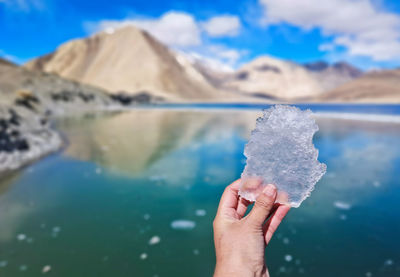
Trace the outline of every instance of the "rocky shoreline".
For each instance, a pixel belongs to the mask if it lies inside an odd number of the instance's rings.
[[[150,94],[146,92],[134,95],[130,95],[123,92],[111,95],[103,90],[61,78],[53,74],[34,72],[10,63],[2,63],[0,58],[0,116],[0,177],[57,150],[63,145],[63,140],[58,132],[52,128],[51,123],[54,117],[75,115],[103,111],[122,110],[137,104],[149,103],[154,100]]]

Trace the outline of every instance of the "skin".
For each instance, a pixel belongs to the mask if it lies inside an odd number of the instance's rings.
[[[214,240],[216,252],[216,266],[214,277],[226,277],[269,276],[268,269],[265,262],[265,249],[282,220],[289,211],[290,207],[286,205],[275,203],[277,196],[277,191],[275,185],[269,185],[265,187],[263,191],[257,199],[252,209],[248,215],[244,217],[250,202],[238,196],[240,182],[240,178],[226,188],[221,198],[218,209],[217,214],[213,223],[214,233]]]

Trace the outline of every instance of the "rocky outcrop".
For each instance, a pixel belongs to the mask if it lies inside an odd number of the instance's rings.
[[[49,127],[49,121],[45,118],[31,112],[27,111],[22,108],[12,108],[0,106],[0,174],[3,174],[9,171],[14,170],[41,157],[58,149],[61,145],[62,141],[58,133],[53,130]]]
[[[76,82],[65,80],[53,74],[33,72],[2,60],[1,59],[0,67],[0,174],[15,169],[58,149],[62,144],[62,140],[58,133],[50,127],[51,116],[67,115],[102,110],[121,108],[121,102],[115,100],[105,91],[86,85],[82,85]]]

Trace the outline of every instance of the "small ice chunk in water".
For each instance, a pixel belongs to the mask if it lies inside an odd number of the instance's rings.
[[[17,240],[22,241],[26,239],[28,237],[24,234],[18,234],[17,236]]]
[[[193,229],[196,225],[197,224],[193,221],[181,219],[177,220],[175,220],[171,222],[171,227],[172,229],[189,230]]]
[[[258,118],[256,124],[256,128],[252,131],[250,139],[245,148],[244,154],[247,159],[246,165],[242,175],[242,180],[239,194],[247,200],[254,201],[267,184],[274,184],[278,190],[277,202],[289,204],[293,207],[299,207],[303,200],[309,196],[315,185],[326,172],[326,165],[321,163],[317,160],[318,156],[318,151],[314,146],[312,141],[314,133],[318,131],[318,127],[313,118],[310,110],[303,111],[295,107],[284,105],[277,105],[264,111],[263,117]]]
[[[149,220],[151,216],[148,214],[144,214],[143,218],[146,220]]]
[[[47,265],[43,267],[42,272],[42,273],[46,273],[50,271],[51,270],[51,266],[49,265]]]
[[[147,259],[148,255],[146,253],[142,253],[140,256],[140,259],[143,260]]]
[[[6,260],[2,260],[4,261],[0,261],[0,267],[6,267],[8,263]]]
[[[156,236],[153,236],[149,241],[149,245],[153,245],[157,244],[161,241],[160,237]]]
[[[61,231],[61,227],[57,226],[55,226],[54,228],[53,226],[52,232],[57,233]]]
[[[348,203],[341,201],[336,201],[335,200],[334,205],[337,209],[344,210],[349,210],[351,209],[351,205]]]
[[[389,259],[385,261],[384,264],[385,266],[389,266],[393,265],[394,261],[393,263],[393,260]]]
[[[286,245],[288,245],[290,241],[289,240],[289,239],[285,237],[284,239],[283,237],[283,243]]]
[[[286,262],[291,262],[293,258],[291,255],[285,255],[284,259],[285,259]]]
[[[22,271],[26,271],[28,269],[27,265],[20,265],[19,270]]]
[[[196,216],[200,216],[198,217],[202,216],[205,216],[206,215],[206,211],[203,209],[197,209],[195,212]]]

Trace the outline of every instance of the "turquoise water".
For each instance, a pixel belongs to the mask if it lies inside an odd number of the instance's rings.
[[[259,112],[253,109],[219,110],[161,110],[148,109],[128,112],[60,120],[57,125],[69,142],[65,149],[38,162],[0,182],[0,276],[41,276],[43,268],[51,270],[45,275],[52,276],[212,276],[215,258],[212,237],[212,222],[220,196],[225,186],[239,177],[244,165],[243,149]],[[300,208],[292,210],[277,232],[268,248],[266,260],[272,276],[400,276],[400,207],[400,123],[378,123],[319,118],[320,131],[313,140],[320,151],[320,160],[328,164],[328,172],[318,184],[311,197],[304,202]],[[175,229],[170,226],[174,220],[187,220],[195,223],[195,227],[187,230]],[[394,114],[393,110],[378,107],[384,113]],[[284,259],[287,254],[293,258],[289,263]]]

